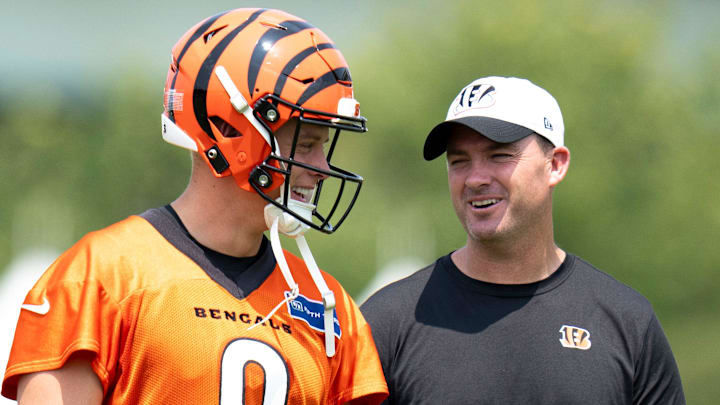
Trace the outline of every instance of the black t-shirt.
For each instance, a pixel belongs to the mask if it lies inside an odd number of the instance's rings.
[[[642,295],[569,253],[561,266],[547,279],[532,284],[502,285],[482,282],[464,275],[448,256],[402,280],[385,287],[368,299],[360,308],[372,329],[390,391],[388,404],[685,404],[678,370],[668,342],[650,304]]]

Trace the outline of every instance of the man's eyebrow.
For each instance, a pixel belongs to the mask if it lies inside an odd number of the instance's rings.
[[[450,145],[447,145],[446,149],[446,153],[449,155],[453,154],[456,155],[461,154],[465,154],[468,153],[459,148],[454,147]]]
[[[508,149],[513,151],[517,151],[521,149],[518,145],[517,140],[516,142],[504,143],[494,143],[487,148],[487,150],[492,151],[494,151],[502,149]]]

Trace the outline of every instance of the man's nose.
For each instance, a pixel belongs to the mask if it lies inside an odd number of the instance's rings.
[[[479,188],[490,184],[492,179],[491,172],[489,166],[486,162],[479,160],[472,162],[472,166],[465,181],[466,186],[473,188]]]
[[[327,158],[322,148],[318,148],[318,149],[314,151],[312,155],[311,160],[308,164],[312,165],[312,166],[325,171],[330,171],[329,162],[328,164]],[[311,171],[314,176],[318,177],[318,180],[323,180],[328,177],[328,175],[320,172],[315,171]]]

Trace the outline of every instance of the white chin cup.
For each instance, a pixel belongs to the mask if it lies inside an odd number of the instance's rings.
[[[278,218],[278,231],[290,237],[295,237],[304,234],[310,227],[283,210],[272,204],[267,204],[264,209],[264,217],[268,228],[271,227],[275,219]],[[287,205],[288,209],[299,215],[308,221],[312,221],[312,213],[316,206],[312,204],[290,199]],[[282,205],[282,196],[275,200]]]

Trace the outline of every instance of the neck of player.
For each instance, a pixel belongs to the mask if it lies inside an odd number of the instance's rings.
[[[171,205],[176,212],[191,235],[201,244],[215,251],[235,257],[249,257],[257,254],[261,245],[263,232],[267,229],[263,215],[263,208],[267,203],[258,195],[239,188],[232,177],[216,178],[205,164],[194,159],[192,174],[187,188]]]

